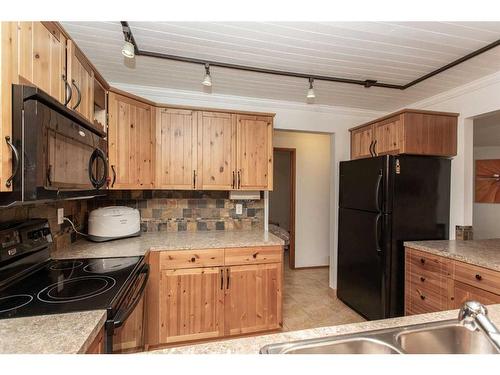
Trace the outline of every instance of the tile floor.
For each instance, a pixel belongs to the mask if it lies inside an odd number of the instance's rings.
[[[329,276],[329,272],[328,268],[309,269],[299,270],[292,270],[287,266],[288,259],[285,264],[284,283],[283,318],[283,331],[297,330],[325,326],[329,326],[345,324],[365,321],[366,320],[339,300],[331,295],[328,284]]]

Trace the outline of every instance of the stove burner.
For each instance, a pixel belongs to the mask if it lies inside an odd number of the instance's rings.
[[[2,313],[21,308],[22,307],[30,303],[33,299],[32,295],[24,294],[17,295],[13,295],[5,297],[0,298],[0,313]]]
[[[133,257],[134,258],[111,258],[97,259],[92,261],[87,265],[83,269],[85,272],[99,274],[114,272],[131,266],[137,263],[137,258]]]
[[[74,269],[79,267],[83,265],[83,261],[68,260],[66,261],[58,261],[51,265],[50,268],[52,270],[65,270]]]
[[[104,293],[111,289],[116,284],[116,280],[114,278],[107,276],[83,276],[73,278],[60,282],[52,284],[42,290],[37,294],[37,298],[41,301],[49,303],[59,303],[74,302],[94,297]]]

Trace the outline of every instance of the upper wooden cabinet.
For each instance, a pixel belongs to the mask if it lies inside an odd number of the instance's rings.
[[[236,155],[236,115],[230,113],[210,112],[204,111],[198,113],[198,135],[199,139],[198,144],[198,188],[202,190],[233,190],[237,188],[236,181],[237,176]]]
[[[238,189],[247,190],[272,190],[273,184],[273,146],[272,142],[273,122],[271,117],[247,115],[237,115],[237,147],[238,181],[237,185]]]
[[[197,149],[197,116],[193,111],[178,109],[158,108],[156,119],[156,188],[161,189],[172,189],[189,190],[196,189],[197,185],[197,157],[196,153]]]
[[[19,83],[30,83],[37,86],[64,104],[67,96],[65,84],[66,74],[66,47],[67,39],[55,22],[19,22],[18,27],[18,40],[19,52],[18,65]]]
[[[154,150],[155,124],[153,120],[153,108],[148,104],[111,92],[109,96],[109,132],[108,136],[109,148],[109,162],[110,168],[109,175],[111,179],[110,189],[150,189],[154,187],[155,180],[154,165]]]
[[[68,63],[67,73],[68,79],[68,83],[72,89],[72,94],[69,106],[80,114],[89,121],[93,123],[94,121],[94,74],[89,62],[83,54],[74,43],[73,41],[69,40],[67,53]]]
[[[351,129],[351,158],[356,159],[388,154],[406,154],[440,156],[451,157],[457,154],[457,120],[458,114],[451,113],[424,111],[406,109],[401,111],[370,122],[355,128]]]

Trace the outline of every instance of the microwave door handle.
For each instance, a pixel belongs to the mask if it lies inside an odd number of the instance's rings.
[[[118,313],[113,322],[114,328],[118,328],[124,324],[124,323],[134,310],[138,304],[142,297],[146,288],[148,279],[149,279],[150,269],[148,264],[144,264],[140,272],[141,274],[145,274],[142,284],[137,294],[133,301],[126,310],[119,312]]]
[[[90,157],[89,164],[89,178],[94,188],[98,189],[102,187],[106,183],[108,175],[107,176],[108,164],[104,153],[100,148],[96,148]],[[97,180],[97,164],[100,158],[103,162],[103,174],[101,179]],[[96,175],[94,178],[93,170],[94,164],[96,167]]]
[[[14,164],[12,168],[12,173],[10,177],[6,180],[6,187],[11,187],[12,185],[13,180],[17,174],[19,169],[20,160],[19,153],[17,149],[12,142],[10,136],[6,136],[5,138],[7,145],[11,148],[13,156],[13,160]]]

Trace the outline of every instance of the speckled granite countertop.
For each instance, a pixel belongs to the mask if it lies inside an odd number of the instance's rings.
[[[18,318],[0,320],[0,353],[5,354],[70,354],[85,353],[94,340],[105,323],[106,314],[105,310],[92,311]]]
[[[183,250],[198,249],[241,247],[260,246],[283,245],[283,240],[268,232],[261,230],[253,230],[245,231],[219,231],[197,232],[162,232],[144,233],[140,235],[142,236],[106,242],[98,243],[82,240],[76,242],[67,249],[51,253],[52,259],[89,258],[131,256],[144,255],[148,250],[155,251]]]
[[[404,317],[343,325],[328,327],[315,328],[311,329],[244,338],[221,341],[152,351],[147,353],[156,354],[258,354],[260,349],[264,346],[269,344],[286,342],[305,339],[316,338],[366,331],[389,328],[407,325],[438,321],[443,320],[456,319],[458,315],[458,309],[448,311]],[[489,316],[493,323],[500,327],[500,304],[488,306]]]
[[[409,247],[441,256],[450,258],[498,271],[500,271],[500,239],[489,239],[485,240],[471,240],[461,241],[457,240],[425,241],[420,241],[404,242],[405,246]]]

